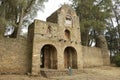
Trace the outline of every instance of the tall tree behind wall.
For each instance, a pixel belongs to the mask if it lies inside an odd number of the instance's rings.
[[[76,11],[78,16],[79,16],[80,21],[81,35],[82,45],[87,46],[91,46],[92,44],[95,40],[96,36],[104,33],[104,31],[108,25],[107,20],[111,15],[110,12],[111,14],[111,7],[110,9],[111,3],[111,1],[109,0],[71,0],[73,3],[73,7],[74,7]]]
[[[109,25],[111,25],[107,27],[106,37],[108,44],[108,45],[110,51],[111,57],[111,62],[115,61],[112,59],[114,59],[113,55],[120,55],[120,0],[112,0],[112,6],[111,7],[113,16],[109,19]]]
[[[42,10],[44,6],[43,3],[47,1],[48,0],[0,0],[0,20],[3,22],[7,22],[5,23],[11,24],[17,27],[18,27],[18,31],[17,32],[19,36],[21,30],[20,30],[24,22],[26,22],[32,19],[36,16],[38,10]]]

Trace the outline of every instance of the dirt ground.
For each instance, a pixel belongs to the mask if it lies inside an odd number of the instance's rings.
[[[120,68],[116,67],[111,67],[105,66],[107,67],[103,67],[89,68],[85,68],[83,72],[81,73],[69,76],[63,76],[55,77],[45,78],[38,76],[36,77],[24,75],[0,75],[0,80],[120,80]]]

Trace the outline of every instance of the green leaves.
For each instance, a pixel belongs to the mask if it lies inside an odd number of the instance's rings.
[[[43,3],[47,1],[48,0],[1,0],[2,2],[2,4],[0,6],[0,18],[1,22],[0,23],[4,22],[3,21],[3,20],[8,23],[9,23],[18,27],[21,27],[23,24],[25,20],[31,20],[37,15],[37,11],[39,10],[43,10],[42,9],[44,5]]]
[[[71,0],[73,3],[73,7],[74,7],[76,11],[78,16],[79,16],[80,21],[80,25],[81,31],[84,35],[81,35],[81,37],[82,41],[86,41],[86,45],[89,44],[90,39],[89,41],[89,39],[91,35],[90,31],[91,32],[92,29],[92,37],[94,34],[94,39],[96,36],[97,35],[101,34],[101,31],[105,30],[107,26],[107,24],[108,24],[106,20],[110,18],[111,16],[111,7],[110,9],[111,5],[111,1],[109,0],[88,0],[90,1],[86,0]]]
[[[120,66],[120,55],[115,55],[115,63],[119,68]]]

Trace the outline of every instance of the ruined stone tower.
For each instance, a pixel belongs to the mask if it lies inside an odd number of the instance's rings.
[[[47,69],[65,70],[66,69],[69,67],[73,68],[74,69],[81,69],[83,68],[82,53],[80,42],[80,32],[79,23],[79,19],[75,12],[72,8],[67,5],[63,5],[62,7],[55,12],[50,16],[47,18],[47,22],[44,22],[39,20],[35,20],[33,24],[29,28],[29,35],[32,35],[33,39],[30,40],[33,42],[33,46],[32,63],[32,73],[35,74],[39,73],[40,69],[46,68]]]
[[[79,44],[81,40],[80,39],[80,33],[79,20],[78,16],[77,16],[75,11],[70,7],[67,6],[69,5],[65,5],[63,6],[54,13],[49,17],[47,19],[48,22],[56,23],[60,26],[59,29],[59,36],[58,37],[63,39],[63,36],[65,40],[68,40],[69,37],[69,40],[79,42]],[[68,36],[65,36],[64,33],[68,33]]]

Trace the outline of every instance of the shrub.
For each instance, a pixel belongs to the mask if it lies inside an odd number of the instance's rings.
[[[119,68],[120,66],[120,55],[116,55],[115,58],[115,63]]]

